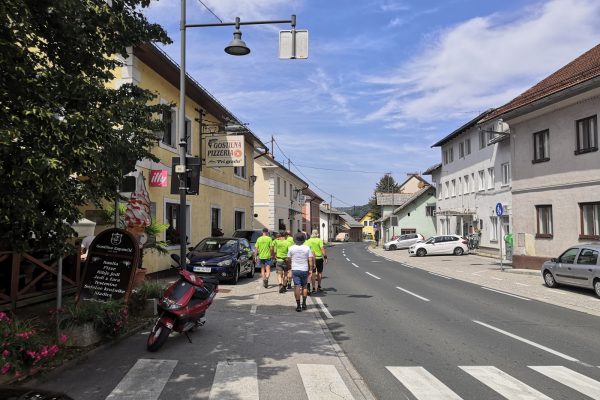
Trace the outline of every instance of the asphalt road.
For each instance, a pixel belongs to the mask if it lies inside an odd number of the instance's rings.
[[[380,258],[367,251],[364,243],[346,243],[328,249],[329,261],[326,268],[323,286],[326,290],[319,296],[331,315],[326,321],[335,338],[378,399],[432,399],[439,398],[488,399],[579,399],[600,398],[600,352],[598,348],[598,334],[600,323],[597,317],[536,301],[484,289],[480,286],[437,275]],[[440,263],[452,263],[455,256],[437,256]]]

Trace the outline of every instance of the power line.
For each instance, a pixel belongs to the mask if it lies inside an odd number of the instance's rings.
[[[321,170],[331,171],[342,172],[350,172],[365,173],[380,174],[384,174],[387,172],[377,171],[364,171],[360,170],[340,169],[335,169],[318,167],[314,167],[303,165],[296,165],[299,167]]]
[[[223,20],[216,15],[207,5],[202,2],[202,0],[198,0],[212,15],[219,20],[219,22],[223,23]]]

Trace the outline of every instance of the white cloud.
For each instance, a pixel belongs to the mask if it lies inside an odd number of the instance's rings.
[[[600,12],[600,2],[592,0],[552,0],[524,10],[521,15],[527,16],[515,20],[513,15],[509,16],[497,14],[486,17],[474,18],[437,34],[430,46],[398,68],[395,72],[382,76],[372,76],[366,81],[395,89],[394,94],[387,96],[379,109],[368,115],[367,120],[382,119],[386,121],[425,120],[455,116],[470,111],[474,113],[492,107],[498,107],[598,43],[600,38],[600,26],[597,22]]]

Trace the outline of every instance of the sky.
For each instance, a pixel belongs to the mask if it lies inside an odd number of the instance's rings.
[[[408,173],[424,171],[441,160],[441,148],[430,148],[433,144],[485,110],[501,106],[600,42],[600,0],[588,0],[238,0],[187,0],[187,23],[231,22],[238,16],[243,21],[286,20],[297,14],[297,29],[308,29],[310,55],[304,60],[282,60],[278,58],[279,30],[290,30],[290,24],[241,26],[242,36],[252,53],[242,57],[231,56],[222,51],[233,37],[233,27],[187,28],[186,70],[267,145],[274,138],[274,156],[285,166],[290,159],[291,171],[308,183],[310,188],[335,207],[366,205],[380,179],[389,172],[399,184],[405,180]],[[180,0],[152,1],[150,8],[144,11],[149,20],[160,24],[166,29],[174,44],[161,47],[179,63]]]

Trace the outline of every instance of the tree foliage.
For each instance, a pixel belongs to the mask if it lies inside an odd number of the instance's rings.
[[[369,211],[373,214],[373,218],[377,219],[381,217],[381,206],[378,206],[376,196],[377,193],[398,193],[400,190],[400,184],[396,183],[392,175],[390,174],[385,174],[380,180],[377,184],[372,197],[369,199],[368,206]]]
[[[114,199],[119,178],[131,169],[132,160],[156,159],[149,151],[156,143],[153,132],[162,128],[156,117],[163,107],[156,104],[154,93],[127,84],[113,90],[109,85],[114,78],[113,72],[121,63],[116,55],[127,56],[127,47],[154,41],[168,43],[170,39],[158,24],[149,23],[140,10],[149,5],[150,0],[3,0],[0,4],[0,135],[0,250],[48,249],[56,255],[68,249],[66,242],[75,232],[68,226],[81,218],[79,207],[88,203]]]

